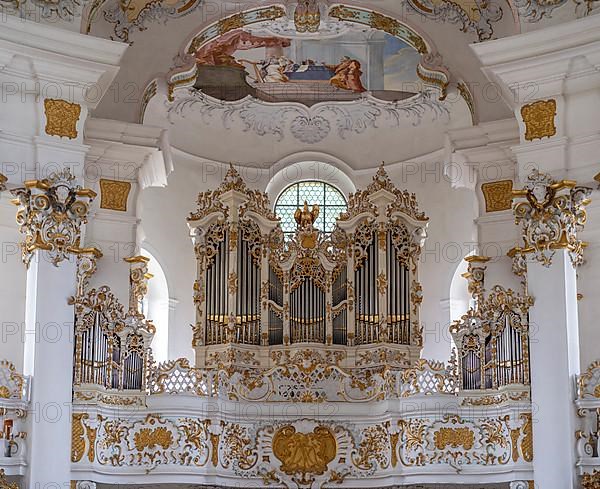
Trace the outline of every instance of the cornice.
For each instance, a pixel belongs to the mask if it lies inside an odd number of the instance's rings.
[[[90,118],[86,122],[84,133],[86,143],[90,145],[90,150],[86,157],[86,167],[90,165],[97,165],[107,167],[107,174],[101,176],[114,179],[136,181],[144,188],[155,186],[166,186],[167,178],[173,168],[171,156],[171,150],[166,130],[157,127],[111,120]],[[100,172],[105,173],[101,168]]]
[[[119,70],[119,64],[128,45],[122,43],[85,35],[5,14],[0,32],[0,67],[4,80],[16,80],[33,83],[43,82],[56,84],[64,88],[64,98],[95,108]],[[38,83],[33,89],[25,86],[25,90],[42,90]],[[90,86],[94,86],[94,93],[87,93]],[[28,62],[20,62],[24,57]]]

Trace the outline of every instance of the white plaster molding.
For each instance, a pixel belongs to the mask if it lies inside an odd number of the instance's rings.
[[[471,47],[483,65],[483,71],[490,81],[498,83],[504,99],[511,107],[516,108],[525,102],[552,96],[557,96],[565,92],[564,81],[569,80],[578,80],[577,84],[571,86],[569,91],[581,91],[600,85],[600,16],[590,16],[585,18],[510,37],[478,44],[472,44]],[[585,58],[587,62],[574,63],[575,58]],[[581,82],[582,78],[587,78],[587,82]]]
[[[118,72],[120,60],[129,45],[69,31],[53,26],[21,19],[11,15],[3,15],[3,27],[0,31],[0,63],[3,77],[58,84],[64,91],[62,98],[74,100],[94,109]],[[98,92],[92,96],[86,89],[93,84]],[[15,60],[24,57],[30,61],[24,64]]]
[[[85,131],[85,140],[90,146],[90,150],[86,158],[86,165],[100,165],[102,176],[108,178],[138,182],[142,189],[150,187],[167,186],[167,178],[173,169],[171,150],[166,130],[156,127],[104,119],[91,118],[86,122]]]

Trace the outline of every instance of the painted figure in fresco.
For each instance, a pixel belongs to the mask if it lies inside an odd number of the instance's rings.
[[[197,63],[201,65],[245,67],[232,55],[237,51],[242,50],[247,50],[262,47],[270,48],[277,47],[289,47],[291,44],[290,39],[278,37],[265,37],[255,36],[242,30],[236,30],[226,34],[200,48],[195,55]]]
[[[263,77],[263,81],[269,83],[284,82],[284,83],[289,81],[289,77],[284,74],[291,61],[282,56],[278,58],[274,57],[268,60],[263,66],[264,75]]]
[[[330,84],[338,88],[360,93],[366,91],[361,81],[361,76],[362,74],[360,62],[347,56],[344,56],[339,64],[327,66],[335,72],[334,76],[330,80]]]

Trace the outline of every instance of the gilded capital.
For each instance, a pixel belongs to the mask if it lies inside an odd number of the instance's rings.
[[[586,244],[578,238],[578,233],[583,230],[587,217],[585,207],[590,202],[591,188],[578,186],[575,181],[566,180],[556,181],[550,175],[534,170],[528,177],[523,189],[512,192],[513,199],[520,199],[513,207],[516,224],[521,226],[521,233],[523,244],[513,250],[514,254],[531,254],[535,260],[547,267],[551,265],[556,249],[568,249],[573,266],[577,266],[583,263],[583,250]]]
[[[18,208],[16,219],[20,231],[25,238],[21,245],[23,262],[28,266],[35,250],[44,250],[48,252],[51,261],[56,266],[70,255],[76,255],[91,253],[97,257],[101,256],[101,252],[95,248],[81,248],[82,225],[86,223],[89,209],[89,205],[96,195],[92,190],[83,188],[75,183],[75,179],[68,168],[60,172],[51,174],[48,179],[26,181],[23,187],[12,189],[11,194],[15,197],[12,201]]]

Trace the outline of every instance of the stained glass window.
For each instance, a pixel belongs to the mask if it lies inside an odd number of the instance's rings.
[[[298,207],[302,207],[306,200],[311,210],[314,203],[320,207],[319,215],[315,223],[315,228],[325,233],[333,231],[337,219],[341,213],[347,210],[347,203],[345,198],[341,192],[336,188],[324,182],[318,181],[306,181],[289,185],[280,195],[275,206],[275,212],[281,220],[281,227],[287,238],[289,238],[296,231],[297,225],[294,218],[294,213]]]

